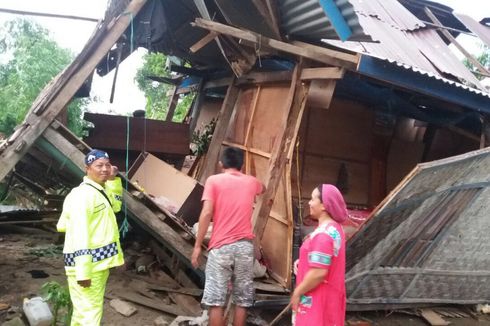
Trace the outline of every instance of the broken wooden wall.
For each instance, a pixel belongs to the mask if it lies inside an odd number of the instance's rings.
[[[289,106],[287,102],[290,87],[289,83],[279,83],[271,85],[258,85],[241,89],[232,118],[229,125],[223,145],[230,145],[244,149],[245,153],[244,172],[255,176],[264,183],[266,181],[273,149],[278,146],[279,138],[285,128],[289,110]],[[286,181],[283,177],[277,189],[272,208],[265,229],[266,236],[262,237],[261,242],[265,257],[270,266],[270,270],[279,281],[284,285],[288,284],[290,277],[291,253],[291,217],[288,213],[288,197],[286,193]]]

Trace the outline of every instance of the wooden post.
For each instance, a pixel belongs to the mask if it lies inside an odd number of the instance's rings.
[[[178,87],[176,86],[175,86],[170,99],[167,113],[166,117],[166,121],[169,122],[171,122],[173,118],[174,114],[177,104],[179,97],[178,91]]]
[[[253,216],[254,232],[258,240],[262,238],[273,203],[277,188],[285,170],[290,150],[290,146],[294,146],[295,141],[305,106],[309,85],[304,84],[300,81],[301,69],[302,64],[298,64],[295,69],[293,76],[291,87],[291,99],[287,102],[290,107],[289,114],[285,128],[282,134],[277,136],[280,140],[280,144],[274,148],[270,161],[268,174],[264,182],[266,186],[266,190],[262,196],[260,196],[255,208]]]
[[[239,90],[235,83],[236,79],[233,79],[228,88],[225,98],[218,116],[218,119],[208,151],[206,154],[206,164],[199,177],[200,182],[204,183],[207,178],[208,177],[216,172],[216,165],[218,161],[222,143],[225,139],[229,124],[230,121],[235,108],[235,104],[238,98]]]
[[[124,12],[129,13],[119,16],[113,21],[105,23],[98,27],[94,35],[74,62],[56,77],[43,91],[38,97],[31,108],[29,113],[20,129],[8,141],[6,147],[0,149],[0,181],[4,178],[24,155],[36,140],[63,109],[100,62],[128,27],[131,21],[131,16],[135,17],[147,0],[132,0]]]

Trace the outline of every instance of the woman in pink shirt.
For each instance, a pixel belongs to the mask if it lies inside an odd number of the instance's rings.
[[[301,247],[297,275],[297,285],[291,298],[292,307],[295,314],[295,325],[343,326],[345,317],[345,236],[341,225],[347,218],[347,211],[345,202],[339,190],[334,185],[324,184],[313,190],[309,204],[311,217],[318,220],[319,225],[310,235],[306,237]]]

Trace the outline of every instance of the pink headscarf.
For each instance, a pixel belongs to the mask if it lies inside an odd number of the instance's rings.
[[[341,223],[345,222],[348,216],[346,205],[342,195],[338,189],[334,185],[328,184],[322,184],[322,202],[327,212],[336,222]]]

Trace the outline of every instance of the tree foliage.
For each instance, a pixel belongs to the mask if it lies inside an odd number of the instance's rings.
[[[162,120],[166,118],[168,110],[170,95],[167,95],[174,89],[171,85],[154,81],[148,78],[148,76],[166,77],[170,77],[170,73],[166,68],[166,64],[167,58],[163,53],[152,52],[144,55],[143,59],[144,63],[142,67],[137,72],[135,79],[139,88],[144,92],[147,100],[146,107],[146,117],[152,119]],[[188,93],[190,94],[181,95],[174,113],[173,121],[182,122],[192,102],[195,95],[194,93]]]
[[[482,52],[475,59],[479,62],[488,70],[490,69],[490,48],[487,46],[482,46]],[[463,62],[465,66],[469,68],[471,72],[475,75],[477,79],[481,80],[485,77],[480,74],[478,69],[466,58],[464,58]]]
[[[11,134],[15,126],[22,122],[27,112],[38,95],[47,84],[63,69],[73,60],[73,54],[69,51],[60,47],[56,42],[52,40],[47,30],[36,23],[25,19],[17,19],[5,23],[0,29],[0,133]],[[68,106],[68,127],[80,136],[82,129],[82,123],[81,114],[86,100],[75,100]]]

